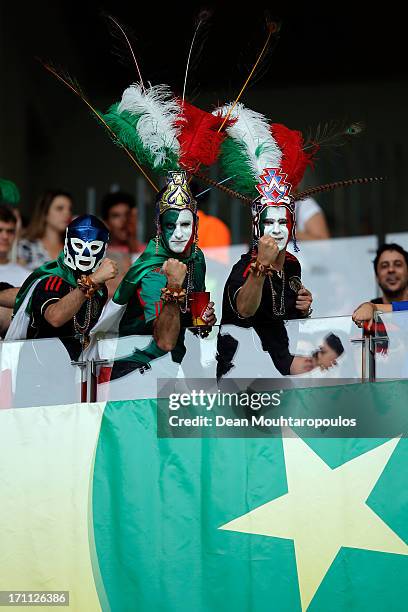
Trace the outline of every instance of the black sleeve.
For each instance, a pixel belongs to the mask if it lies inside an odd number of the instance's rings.
[[[248,267],[250,263],[250,258],[243,258],[238,262],[236,263],[232,269],[229,277],[227,280],[225,287],[225,297],[229,306],[236,316],[242,319],[238,313],[236,305],[236,301],[239,290],[245,284],[248,273]]]
[[[45,312],[48,306],[57,301],[69,293],[70,289],[70,285],[60,277],[56,276],[50,276],[40,281],[35,288],[32,297],[32,315],[35,321],[39,321],[44,318]]]
[[[294,356],[289,351],[289,341],[285,325],[282,320],[276,320],[273,324],[264,327],[255,323],[254,328],[261,341],[263,350],[268,352],[276,368],[282,376],[290,375],[290,369]]]
[[[9,289],[14,288],[14,286],[6,282],[0,282],[0,291],[1,291]]]

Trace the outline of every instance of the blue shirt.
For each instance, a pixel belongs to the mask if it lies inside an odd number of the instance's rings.
[[[395,311],[401,311],[408,310],[408,301],[401,301],[399,302],[392,302],[392,310]]]

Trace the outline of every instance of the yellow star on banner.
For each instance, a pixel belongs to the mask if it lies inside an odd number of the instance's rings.
[[[408,545],[365,503],[397,445],[400,438],[391,440],[337,467],[332,469],[304,442],[291,431],[291,437],[283,438],[283,443],[288,489],[287,493],[221,526],[220,529],[244,533],[248,533],[294,540],[294,545],[302,610],[306,610],[341,547],[348,547],[381,552],[408,555]]]

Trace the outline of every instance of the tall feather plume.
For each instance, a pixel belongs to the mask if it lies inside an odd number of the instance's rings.
[[[121,41],[125,46],[126,50],[130,55],[135,66],[138,78],[142,88],[144,91],[144,85],[141,73],[137,59],[132,46],[129,33],[127,33],[128,28],[127,28],[118,21],[118,19],[107,13],[102,13],[103,17],[107,20],[107,22],[113,25],[114,30],[110,29],[112,36],[116,39]],[[116,54],[122,59],[123,55],[121,50],[116,50]]]
[[[187,61],[184,81],[182,99],[183,105],[185,99],[187,83],[190,67],[194,69],[198,62],[198,57],[201,53],[204,43],[204,35],[200,36],[198,35],[204,31],[204,27],[208,22],[212,13],[208,9],[204,9],[199,12],[196,20],[196,24],[192,40],[190,46]]]
[[[304,150],[309,150],[326,147],[341,147],[351,142],[355,137],[360,135],[364,130],[364,124],[361,122],[355,122],[351,123],[343,120],[344,121],[333,121],[322,124],[318,124],[313,132],[309,127],[307,139],[304,144]]]
[[[250,80],[247,85],[247,89],[253,86],[263,78],[270,68],[271,62],[271,57],[279,41],[282,24],[281,20],[271,17],[268,11],[265,11],[265,21],[268,37],[268,42],[264,47],[257,60],[254,66],[254,70],[252,71]],[[258,45],[259,34],[255,37]],[[244,53],[251,52],[251,48]],[[249,66],[246,66],[246,70],[248,71]],[[251,47],[253,50],[253,41]]]
[[[251,110],[238,103],[232,108],[233,104],[229,104],[215,110],[213,114],[223,117],[229,116],[235,122],[227,128],[228,137],[222,145],[221,164],[224,172],[235,175],[233,182],[235,189],[243,194],[252,197],[256,195],[255,185],[266,167],[279,167],[282,159],[282,154],[271,132],[267,119],[261,114]]]
[[[45,62],[39,59],[44,68],[60,81],[76,95],[79,97],[101,124],[105,127],[113,141],[120,146],[138,169],[143,175],[157,193],[159,189],[153,182],[143,169],[127,147],[120,141],[116,132],[107,122],[102,114],[96,110],[86,97],[76,79],[72,77],[68,74],[57,68],[50,63]]]
[[[228,112],[224,118],[224,123],[221,125],[220,130],[224,127],[224,125],[228,120],[233,111],[238,103],[242,95],[246,89],[263,57],[268,48],[268,47],[273,36],[279,32],[280,28],[280,23],[273,21],[269,20],[269,17],[267,16],[266,22],[268,34],[265,42],[253,66],[240,91],[235,101],[231,104]]]
[[[264,58],[271,41],[275,36],[278,41],[277,35],[280,30],[281,24],[280,22],[271,20],[268,13],[265,13],[267,32],[267,37],[263,46],[242,87],[233,103],[230,104],[228,109],[219,128],[220,133],[231,118],[233,112],[238,104],[240,99],[254,75],[263,58]],[[238,150],[234,151],[230,150],[237,147],[233,143],[228,143],[225,140],[228,151],[224,151],[225,159],[229,158],[229,163],[240,166],[243,161],[242,152]],[[249,190],[248,176],[245,180],[241,181],[242,188]],[[199,166],[195,169],[198,170]]]
[[[124,91],[121,101],[118,106],[118,113],[125,111],[138,119],[135,127],[142,144],[150,153],[153,159],[153,166],[156,170],[162,167],[169,155],[179,156],[180,148],[178,137],[180,133],[180,105],[172,95],[170,89],[165,85],[150,86],[144,92],[140,84],[133,84]]]

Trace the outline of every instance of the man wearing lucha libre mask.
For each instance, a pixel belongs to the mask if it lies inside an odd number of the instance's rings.
[[[99,318],[107,298],[106,281],[117,276],[117,267],[114,262],[104,257],[109,238],[109,234],[105,225],[93,215],[84,215],[77,218],[67,227],[64,248],[56,260],[47,263],[36,270],[30,275],[17,294],[13,318],[6,339],[30,339],[58,337],[62,340],[72,359],[77,359],[90,331]]]

